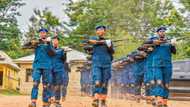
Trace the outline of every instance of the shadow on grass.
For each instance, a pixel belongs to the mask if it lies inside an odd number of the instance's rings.
[[[16,90],[4,89],[0,89],[0,95],[12,96],[19,95],[23,95],[21,94],[17,91]]]

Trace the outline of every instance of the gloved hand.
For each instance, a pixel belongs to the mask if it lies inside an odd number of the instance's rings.
[[[171,43],[174,47],[176,44],[177,40],[178,39],[174,38],[172,40],[171,38]]]
[[[64,51],[69,52],[67,51],[72,51],[72,49],[68,47],[63,47]]]
[[[109,47],[113,46],[112,45],[112,44],[111,40],[105,40],[105,44]]]
[[[47,37],[46,41],[49,42],[51,41],[51,37]]]

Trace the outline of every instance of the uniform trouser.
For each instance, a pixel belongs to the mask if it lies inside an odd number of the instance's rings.
[[[135,75],[136,80],[135,83],[135,87],[136,93],[135,91],[136,95],[141,95],[141,89],[143,81],[143,76],[144,74],[142,72],[141,74]]]
[[[111,77],[111,64],[103,65],[99,66],[95,64],[93,64],[92,69],[93,86],[93,91],[92,89],[93,93],[93,95],[98,94],[102,94],[107,95],[108,90],[107,87],[108,89],[108,84],[109,80]]]
[[[145,94],[146,96],[150,96],[150,89],[151,91],[150,82],[151,80],[150,76],[152,75],[152,71],[151,67],[147,67],[147,69],[144,73],[144,79],[143,79],[145,86]]]
[[[63,78],[61,90],[62,93],[62,97],[66,97],[68,84],[69,82],[69,75],[67,71],[66,70],[63,74]]]
[[[34,69],[32,75],[34,84],[31,92],[31,99],[33,100],[38,98],[38,94],[39,86],[41,77],[42,75],[42,81],[43,87],[42,98],[43,102],[48,102],[49,97],[50,99],[51,94],[50,89],[51,75],[50,76],[51,72],[50,74],[51,71],[48,69]]]
[[[135,86],[136,79],[133,71],[129,71],[126,75],[127,75],[127,81],[128,85],[127,92],[130,94],[135,94],[136,93]]]
[[[89,72],[91,71],[82,71],[81,74],[80,85],[81,83],[81,92],[87,93],[87,92],[88,87],[87,89],[88,81],[90,81],[89,78],[90,73]]]
[[[52,80],[53,78],[51,86],[52,88],[52,97],[53,95],[55,97],[55,101],[56,99],[57,101],[61,99],[61,88],[63,77],[62,79],[63,71],[58,71],[56,72],[52,72]]]
[[[84,84],[85,86],[84,81],[83,77],[84,79],[83,73],[85,72],[82,71],[80,72],[81,74],[80,80],[81,92],[84,92],[85,88],[84,90]]]
[[[172,74],[172,68],[171,66],[167,66],[165,67],[153,67],[151,71],[148,73],[150,73],[149,76],[149,80],[151,85],[151,89],[149,89],[149,94],[152,96],[159,96],[164,98],[168,98],[169,94],[169,92],[168,87],[167,87],[171,80]]]

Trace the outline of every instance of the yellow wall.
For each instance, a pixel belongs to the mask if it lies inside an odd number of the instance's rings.
[[[0,71],[4,72],[3,73],[3,84],[2,88],[12,89],[16,90],[17,87],[18,89],[18,71],[15,70],[11,67],[7,65],[0,64]]]
[[[33,85],[33,81],[32,80],[27,82],[26,81],[26,69],[32,69],[32,63],[27,63],[23,62],[21,63],[17,63],[17,66],[18,64],[20,68],[20,72],[18,73],[20,80],[20,91],[19,92],[23,94],[31,94],[31,90]],[[39,89],[39,94],[43,94],[41,93],[42,91],[42,84],[40,84]]]
[[[17,65],[21,66],[20,67],[19,78],[20,76],[20,93],[25,94],[30,94],[31,93],[32,85],[33,87],[33,82],[31,81],[27,82],[25,81],[26,79],[26,69],[32,69],[32,63],[23,63],[23,62]]]

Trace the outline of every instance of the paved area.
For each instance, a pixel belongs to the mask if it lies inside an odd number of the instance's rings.
[[[27,107],[27,106],[30,102],[30,97],[28,96],[6,96],[0,95],[0,107]],[[68,96],[66,101],[63,103],[63,107],[91,107],[91,98],[89,97],[72,96]],[[142,103],[136,103],[135,101],[123,100],[109,99],[108,102],[108,107],[153,107],[149,105],[148,105],[143,101],[140,102]],[[169,103],[169,107],[190,107],[190,101],[170,101]],[[41,103],[42,104],[40,100],[41,96],[40,98],[39,96],[38,107],[41,107]],[[52,105],[51,107],[53,107]]]

